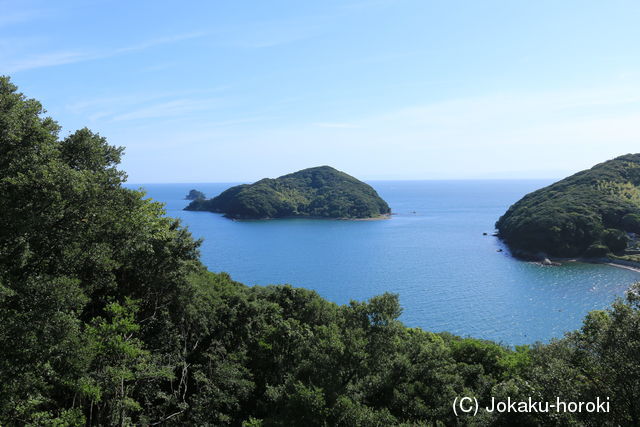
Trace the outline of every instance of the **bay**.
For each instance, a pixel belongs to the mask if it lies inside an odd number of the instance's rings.
[[[549,180],[455,180],[449,181],[377,181],[369,182],[390,205],[394,215],[389,220],[359,221],[295,219],[252,221],[233,221],[214,213],[182,211],[189,201],[182,199],[192,187],[204,192],[209,197],[216,195],[235,183],[128,184],[128,188],[143,188],[150,198],[166,204],[167,215],[181,219],[195,237],[204,239],[201,250],[203,263],[212,271],[226,271],[236,280],[251,285],[290,284],[315,290],[323,297],[340,304],[355,300],[364,300],[384,292],[398,293],[403,310],[401,320],[407,325],[434,331],[446,331],[460,335],[495,340],[510,346],[548,340],[579,327],[587,311],[606,308],[617,297],[623,296],[630,284],[640,280],[640,274],[629,270],[603,265],[572,263],[557,267],[546,267],[513,259],[503,244],[493,235],[494,223],[509,206],[527,193],[548,184]]]

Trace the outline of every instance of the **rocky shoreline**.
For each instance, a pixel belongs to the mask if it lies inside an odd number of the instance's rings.
[[[573,262],[578,262],[596,264],[603,264],[635,271],[640,273],[640,262],[637,262],[607,257],[596,258],[576,257],[566,258],[550,257],[543,253],[533,253],[521,250],[512,250],[511,255],[518,259],[544,266],[560,266],[566,263]]]
[[[635,262],[631,261],[608,258],[552,258],[546,260],[551,262],[551,264],[546,263],[542,262],[541,265],[561,265],[565,263],[572,262],[576,262],[596,264],[601,264],[608,265],[619,268],[622,268],[638,272],[640,273],[640,263]]]
[[[312,216],[298,215],[279,217],[251,218],[241,218],[233,217],[226,215],[222,215],[225,217],[234,221],[258,221],[296,219],[326,220],[353,221],[374,221],[390,219],[393,213],[383,214],[375,217],[358,218],[340,217],[336,218],[319,216]],[[213,212],[216,213],[221,213],[219,212]]]

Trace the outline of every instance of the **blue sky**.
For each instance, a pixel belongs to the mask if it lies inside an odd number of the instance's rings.
[[[63,126],[63,135],[85,125],[126,149],[123,165],[131,182],[247,182],[326,163],[363,179],[539,178],[559,177],[624,153],[640,151],[640,1],[429,1],[425,0],[263,1],[152,2],[76,1],[0,1],[0,74],[8,74],[23,92],[42,101],[49,114]]]

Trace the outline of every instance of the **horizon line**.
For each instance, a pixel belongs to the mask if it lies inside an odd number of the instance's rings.
[[[552,180],[564,179],[561,177],[532,177],[530,178],[446,178],[402,179],[362,179],[359,181],[368,182],[407,182],[444,181],[529,181]],[[198,181],[162,182],[131,182],[125,181],[124,184],[131,185],[160,184],[231,184],[244,183],[249,181],[234,180],[236,181]],[[256,182],[260,179],[256,180],[250,182]]]

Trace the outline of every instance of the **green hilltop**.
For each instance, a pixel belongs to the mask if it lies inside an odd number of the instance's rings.
[[[630,241],[626,232],[640,233],[640,154],[627,154],[594,166],[527,195],[509,208],[496,224],[499,236],[509,245],[515,255],[528,257],[542,254],[559,257],[573,257],[577,256],[600,257],[611,253],[622,254]]]
[[[208,200],[194,200],[184,209],[196,211],[208,211],[222,213],[231,218],[238,219],[258,219],[296,217],[355,219],[376,218],[390,213],[390,208],[371,186],[345,173],[328,166],[322,166],[306,169],[274,179],[266,178],[251,184],[245,184],[231,187],[216,197]]]

